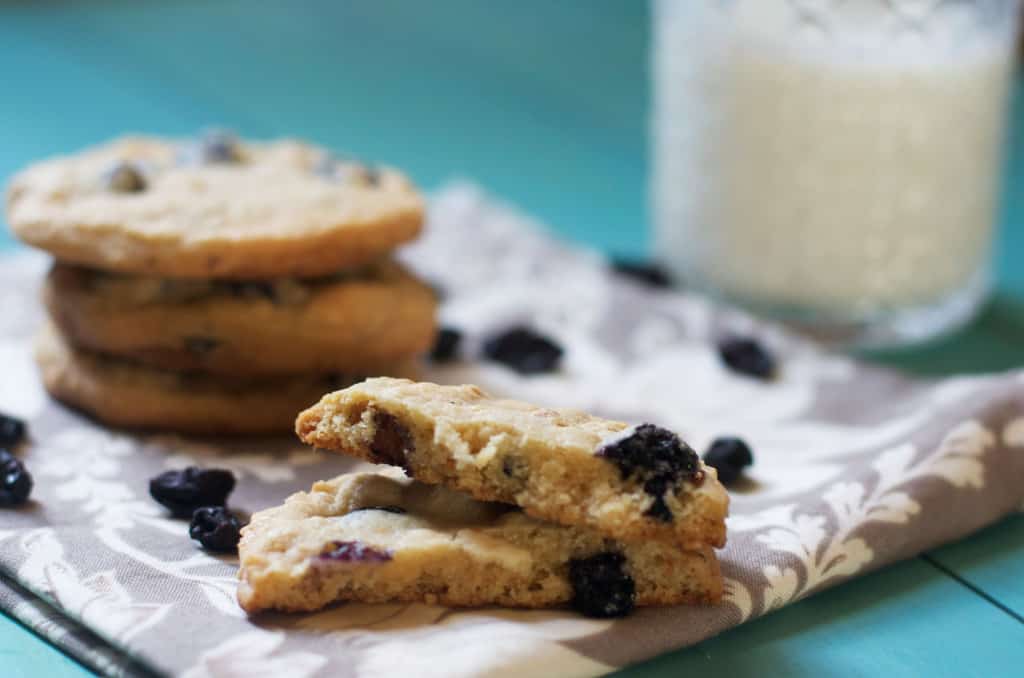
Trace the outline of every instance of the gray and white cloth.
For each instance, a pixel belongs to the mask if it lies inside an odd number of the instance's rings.
[[[478,676],[493,673],[592,676],[682,647],[861,574],[970,533],[1020,508],[1024,497],[1024,372],[931,381],[915,380],[830,353],[777,329],[683,292],[651,289],[611,273],[601,257],[554,241],[526,217],[468,185],[455,185],[434,196],[426,236],[401,256],[444,291],[442,320],[467,332],[466,361],[428,370],[427,378],[444,383],[473,382],[496,394],[635,422],[650,421],[678,430],[698,451],[719,435],[742,435],[755,451],[756,464],[733,494],[728,545],[720,554],[727,591],[721,606],[641,609],[622,620],[588,620],[568,611],[452,610],[423,604],[343,605],[304,615],[269,614],[248,620],[234,601],[236,558],[208,555],[189,542],[186,523],[171,519],[147,495],[147,480],[160,471],[193,464],[231,468],[240,480],[231,505],[244,513],[277,504],[290,494],[354,466],[345,459],[305,448],[293,440],[215,440],[109,430],[47,399],[31,359],[31,336],[43,317],[37,295],[47,259],[25,252],[0,259],[0,409],[29,418],[31,437],[21,452],[36,481],[33,500],[25,509],[0,511],[0,607],[103,673],[132,675],[152,671],[195,678],[280,676]],[[560,373],[527,377],[473,358],[483,335],[522,321],[557,339],[568,350]],[[768,384],[724,370],[713,341],[725,332],[756,336],[780,357],[780,377]]]

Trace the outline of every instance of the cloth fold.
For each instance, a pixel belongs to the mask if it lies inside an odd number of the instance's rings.
[[[556,339],[567,351],[561,372],[522,377],[496,364],[472,360],[427,369],[426,379],[443,383],[475,383],[496,394],[559,407],[572,407],[635,423],[649,421],[675,429],[698,451],[719,435],[741,435],[754,449],[755,465],[733,493],[728,544],[720,553],[727,592],[719,606],[642,609],[622,620],[587,620],[567,611],[451,610],[429,605],[341,605],[315,614],[245,617],[234,600],[236,560],[202,553],[187,538],[187,524],[169,518],[147,495],[147,479],[163,470],[192,464],[231,468],[240,480],[231,505],[246,512],[277,504],[290,494],[355,466],[350,461],[304,448],[293,439],[229,441],[110,431],[46,398],[31,360],[31,336],[43,317],[36,295],[47,262],[40,254],[13,254],[0,267],[0,359],[6,371],[0,386],[0,409],[29,418],[31,439],[20,453],[37,481],[32,502],[24,509],[0,512],[0,569],[18,583],[0,593],[0,607],[32,627],[74,628],[73,619],[107,642],[75,632],[44,633],[48,639],[102,671],[134,675],[149,668],[190,678],[206,677],[423,675],[476,676],[498,671],[594,676],[700,640],[861,574],[961,537],[1021,508],[1024,497],[1024,372],[925,382],[859,363],[688,293],[650,288],[615,274],[598,255],[555,241],[525,216],[468,185],[453,185],[434,196],[426,237],[400,256],[443,290],[442,322],[466,332],[466,354],[474,355],[489,332],[524,323]],[[728,333],[755,336],[779,357],[780,375],[770,383],[728,372],[716,356],[713,340]],[[47,600],[46,606],[31,602],[26,590]]]

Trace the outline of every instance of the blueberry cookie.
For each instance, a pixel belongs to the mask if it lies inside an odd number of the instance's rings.
[[[261,380],[216,378],[208,375],[191,375],[158,370],[74,348],[50,325],[37,337],[36,358],[45,388],[54,398],[85,412],[106,424],[132,428],[156,429],[192,433],[237,434],[282,433],[291,428],[296,412],[314,402],[325,391],[359,379],[336,375],[285,377]],[[408,368],[402,368],[395,373],[407,373]]]
[[[423,201],[404,175],[390,169],[375,169],[335,158],[325,150],[290,139],[263,143],[243,142],[221,132],[187,142],[150,137],[128,137],[72,155],[36,163],[14,177],[7,191],[7,219],[14,233],[25,242],[48,251],[61,260],[107,270],[172,277],[263,278],[330,275],[343,268],[371,262],[419,233],[423,218]]]
[[[264,376],[316,372],[342,372],[372,374],[428,350],[435,334],[435,298],[431,289],[393,261],[382,261],[352,272],[318,279],[281,278],[265,281],[238,281],[159,278],[110,273],[59,263],[51,269],[44,290],[44,300],[55,323],[76,345],[163,369],[192,370],[235,376]]]
[[[535,517],[565,525],[586,526],[619,540],[654,539],[687,547],[724,545],[728,496],[712,468],[703,464],[696,453],[672,432],[649,424],[635,427],[619,422],[600,419],[578,411],[547,409],[516,401],[494,399],[475,386],[446,386],[379,377],[324,396],[319,403],[299,415],[295,430],[305,443],[375,462],[400,466],[419,481],[445,485],[481,500],[516,504]]]
[[[626,615],[634,606],[716,602],[722,594],[722,582],[715,554],[708,546],[687,551],[659,542],[620,543],[585,528],[558,526],[529,517],[512,506],[478,501],[439,486],[426,485],[394,473],[355,473],[315,484],[310,492],[293,494],[284,505],[257,512],[242,531],[238,596],[241,606],[251,614],[266,609],[293,611],[315,610],[337,601],[388,602],[400,601],[459,606],[497,605],[534,608],[568,604],[590,616],[608,617]]]

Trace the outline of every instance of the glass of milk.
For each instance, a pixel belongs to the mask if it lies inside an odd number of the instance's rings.
[[[1013,67],[1020,0],[654,0],[652,203],[658,256],[684,283],[840,343],[877,346],[913,343],[951,330],[969,321],[989,291],[992,246],[1009,84]]]

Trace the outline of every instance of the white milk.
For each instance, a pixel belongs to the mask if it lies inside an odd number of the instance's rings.
[[[685,279],[718,294],[757,306],[846,319],[937,303],[972,285],[985,287],[997,192],[1006,95],[1012,63],[1012,29],[994,29],[979,38],[971,16],[931,17],[925,32],[906,29],[906,17],[885,17],[891,10],[869,10],[857,21],[829,16],[798,19],[790,2],[764,0],[730,3],[726,13],[704,0],[666,1],[656,4],[653,208],[659,257]]]

